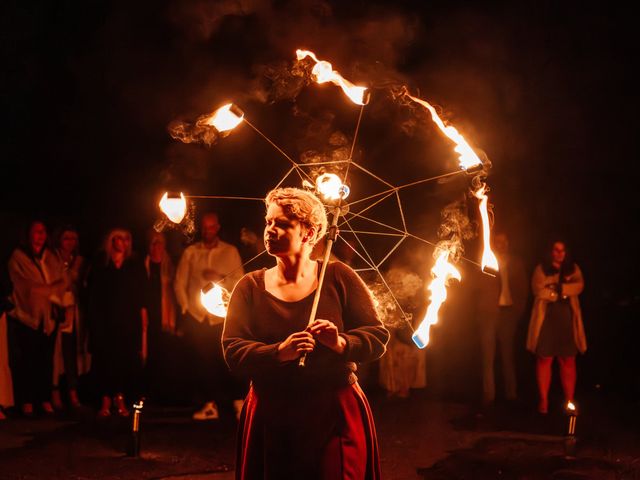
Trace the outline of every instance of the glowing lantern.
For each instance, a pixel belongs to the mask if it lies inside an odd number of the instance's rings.
[[[227,306],[229,298],[229,293],[223,288],[215,283],[211,282],[201,290],[201,303],[206,310],[211,314],[220,317],[226,317],[227,311]]]
[[[241,123],[244,117],[244,113],[237,107],[230,103],[219,108],[210,116],[204,119],[202,123],[212,126],[221,133],[232,130]]]
[[[186,213],[187,208],[185,196],[180,192],[179,194],[166,192],[163,196],[159,203],[160,209],[167,217],[171,221],[178,224],[182,221]]]
[[[438,312],[447,297],[446,287],[450,278],[461,280],[461,276],[458,270],[448,262],[449,251],[442,251],[436,260],[435,264],[431,271],[434,278],[428,288],[431,292],[430,303],[424,318],[412,337],[412,339],[419,348],[424,348],[428,345],[430,334],[430,327],[438,322]]]

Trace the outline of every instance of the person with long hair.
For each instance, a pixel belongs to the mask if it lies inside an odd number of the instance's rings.
[[[178,379],[178,374],[175,367],[179,360],[173,357],[176,349],[174,341],[177,333],[176,322],[176,305],[173,285],[175,274],[175,267],[166,249],[166,239],[163,233],[151,229],[147,236],[147,254],[144,263],[147,281],[148,299],[147,309],[149,322],[146,332],[146,341],[148,352],[148,357],[145,369],[148,390],[156,399],[165,400],[172,395],[171,391]]]
[[[17,365],[12,365],[17,396],[20,400],[22,413],[27,417],[34,414],[34,404],[39,404],[43,413],[48,414],[55,413],[51,404],[52,384],[53,354],[56,328],[60,318],[60,301],[66,285],[58,258],[48,247],[48,239],[47,228],[42,221],[37,220],[30,223],[26,241],[13,252],[9,261],[9,272],[13,288],[11,301],[16,307],[9,312],[15,351],[14,359]]]
[[[53,391],[52,398],[54,408],[63,409],[63,403],[59,385],[60,379],[64,375],[66,382],[69,403],[74,409],[81,406],[78,394],[78,376],[88,372],[90,363],[86,342],[87,338],[82,312],[79,301],[84,279],[85,260],[79,253],[79,235],[75,227],[67,225],[58,229],[54,235],[54,252],[57,256],[67,280],[67,287],[62,296],[62,319],[58,329],[54,355]]]
[[[548,413],[548,396],[551,380],[553,358],[557,358],[562,388],[566,402],[574,402],[576,379],[576,356],[578,352],[585,353],[587,346],[580,305],[578,297],[584,289],[584,282],[581,270],[568,253],[566,242],[557,240],[552,243],[544,261],[536,266],[532,278],[532,290],[535,297],[527,335],[527,349],[536,355],[536,375],[539,393],[538,411],[542,414]]]
[[[380,478],[377,443],[372,413],[366,398],[357,381],[356,364],[373,361],[384,354],[389,335],[377,315],[372,296],[361,278],[348,266],[340,262],[328,263],[314,322],[308,325],[322,264],[311,259],[312,248],[325,234],[327,222],[324,206],[313,193],[295,188],[279,188],[270,192],[265,199],[267,208],[264,240],[268,253],[276,259],[276,267],[254,271],[244,276],[233,291],[224,325],[223,342],[225,358],[232,371],[251,379],[251,386],[244,404],[239,424],[236,469],[236,479],[341,479],[345,478],[374,480]],[[299,358],[306,354],[306,366],[299,367]]]
[[[144,286],[146,280],[142,263],[136,260],[132,254],[131,235],[129,231],[122,229],[113,229],[107,234],[104,246],[104,256],[94,263],[89,276],[89,303],[88,316],[90,331],[90,343],[97,386],[101,394],[101,404],[98,414],[99,418],[109,417],[112,406],[119,416],[128,416],[130,412],[125,401],[125,395],[139,394],[140,388],[139,382],[143,363],[146,357],[143,332],[147,325],[146,294]]]

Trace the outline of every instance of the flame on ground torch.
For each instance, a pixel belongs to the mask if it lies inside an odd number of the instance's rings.
[[[226,317],[229,294],[226,290],[216,283],[210,282],[201,291],[201,303],[206,310],[211,314],[220,317]]]
[[[424,348],[429,344],[430,329],[431,325],[435,325],[438,320],[438,312],[447,297],[446,287],[450,279],[454,279],[461,280],[461,276],[458,270],[452,264],[448,262],[449,251],[442,251],[439,255],[431,271],[433,279],[428,288],[431,292],[430,303],[424,318],[411,338],[420,349]]]
[[[487,188],[485,183],[474,194],[474,196],[479,199],[479,208],[482,220],[483,240],[483,251],[481,263],[482,271],[487,274],[492,276],[496,276],[499,270],[497,258],[491,249],[490,232],[490,228],[488,214],[488,197],[486,193]]]
[[[167,217],[170,221],[177,224],[181,223],[185,216],[187,208],[186,200],[182,192],[178,193],[174,193],[166,192],[161,199],[159,203],[159,206],[161,210]]]
[[[307,57],[311,57],[315,64],[312,70],[312,74],[316,82],[320,84],[330,82],[342,88],[344,92],[355,104],[362,105],[366,105],[369,100],[369,93],[366,87],[356,86],[341,76],[337,71],[333,70],[331,63],[319,60],[313,52],[306,50],[297,49],[296,56],[298,61],[302,60]]]
[[[566,433],[570,436],[575,436],[575,431],[577,415],[577,409],[575,405],[570,401],[566,404],[566,409],[569,416],[568,432]]]
[[[212,126],[220,133],[230,131],[239,125],[244,118],[244,112],[231,103],[229,103],[219,108],[211,115],[203,120],[201,123]]]
[[[428,109],[434,122],[444,134],[456,144],[454,151],[459,154],[459,163],[461,168],[470,174],[479,172],[483,168],[483,164],[477,155],[469,145],[462,135],[458,132],[456,128],[450,125],[446,126],[443,121],[438,115],[434,107],[425,101],[407,94],[410,99]]]

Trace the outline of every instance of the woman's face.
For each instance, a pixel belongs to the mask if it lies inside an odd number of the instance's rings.
[[[264,233],[264,241],[268,254],[275,256],[286,256],[299,254],[302,250],[308,230],[297,219],[293,219],[287,216],[281,206],[276,203],[272,203],[268,206],[267,213],[265,218],[266,222]]]
[[[564,243],[560,242],[554,242],[552,249],[552,262],[555,264],[561,264],[564,260],[566,255],[566,251]]]
[[[116,234],[112,239],[112,246],[113,252],[122,253],[126,252],[126,248],[127,240],[123,234]]]
[[[72,253],[77,249],[78,245],[78,236],[76,232],[72,231],[64,231],[60,239],[60,246],[63,251],[68,253]]]
[[[165,248],[165,241],[163,236],[159,235],[154,235],[151,240],[149,247],[149,255],[155,258],[160,257],[164,254]]]
[[[31,227],[29,233],[29,237],[30,245],[33,251],[37,253],[41,251],[45,244],[47,239],[47,234],[46,227],[41,222],[35,222]]]

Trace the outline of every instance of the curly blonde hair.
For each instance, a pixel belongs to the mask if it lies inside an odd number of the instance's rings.
[[[265,198],[265,204],[268,209],[270,204],[275,203],[281,207],[287,216],[296,220],[308,228],[314,228],[315,234],[309,243],[314,246],[319,240],[323,238],[326,232],[328,222],[325,208],[319,198],[312,193],[302,189],[291,187],[277,188],[270,191]]]

